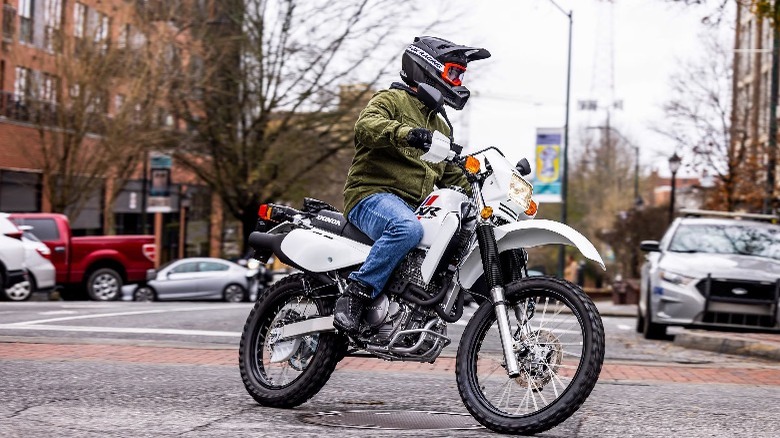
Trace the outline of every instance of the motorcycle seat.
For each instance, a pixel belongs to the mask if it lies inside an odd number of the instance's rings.
[[[311,217],[311,222],[312,226],[349,239],[368,245],[372,245],[374,241],[346,219],[343,214],[337,211],[327,210],[322,209]]]

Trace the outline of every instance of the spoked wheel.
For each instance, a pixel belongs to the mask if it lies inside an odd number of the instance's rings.
[[[492,430],[503,433],[532,434],[552,428],[572,415],[587,398],[597,381],[604,359],[604,333],[601,319],[592,301],[576,286],[566,281],[550,277],[528,277],[510,284],[505,291],[511,331],[514,339],[514,350],[520,370],[519,377],[510,378],[507,373],[494,309],[491,302],[484,303],[469,322],[458,349],[456,373],[460,394],[469,412],[482,424]]]
[[[321,299],[316,299],[311,296],[323,294],[322,286],[302,274],[287,277],[262,293],[249,316],[243,330],[240,344],[239,359],[240,372],[247,391],[260,405],[284,408],[300,405],[316,394],[326,383],[341,358],[346,347],[346,339],[333,333],[321,333],[294,339],[280,339],[281,327],[287,324],[330,314],[330,306]]]

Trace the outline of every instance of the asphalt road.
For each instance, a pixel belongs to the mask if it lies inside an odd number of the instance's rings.
[[[447,357],[418,369],[396,363],[350,358],[344,360],[323,390],[310,401],[293,410],[268,409],[257,405],[245,391],[236,366],[237,344],[250,304],[182,303],[21,302],[0,304],[0,437],[211,436],[389,436],[494,436],[470,421],[461,402]],[[776,437],[780,428],[780,378],[780,364],[681,348],[670,342],[645,341],[634,330],[634,319],[606,317],[607,361],[599,383],[583,407],[571,418],[541,437],[679,436],[692,437],[733,436]],[[352,428],[322,424],[337,415],[368,416],[403,428],[397,430]],[[451,413],[451,424],[472,424],[466,430],[421,430],[439,423],[430,418],[429,411]],[[450,336],[459,338],[463,324],[449,325]],[[414,430],[402,418],[412,415]],[[365,424],[380,424],[370,418]]]

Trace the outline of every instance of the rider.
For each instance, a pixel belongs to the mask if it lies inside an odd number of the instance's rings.
[[[404,256],[420,242],[424,230],[413,211],[435,187],[457,185],[467,190],[471,190],[461,171],[453,165],[445,162],[434,164],[419,158],[430,146],[433,131],[438,130],[449,137],[450,131],[444,120],[417,98],[417,85],[421,83],[429,84],[441,92],[445,103],[456,110],[463,109],[470,94],[462,81],[468,62],[488,58],[491,54],[485,49],[459,45],[436,37],[417,37],[404,51],[400,75],[404,83],[393,83],[389,89],[377,92],[360,114],[355,126],[355,155],[350,168],[344,190],[345,210],[348,220],[375,241],[362,267],[349,276],[349,283],[344,294],[337,300],[334,311],[334,326],[350,334],[358,334],[365,304],[380,294],[392,272]]]

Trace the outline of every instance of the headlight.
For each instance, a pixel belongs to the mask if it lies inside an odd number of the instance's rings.
[[[531,199],[533,192],[533,186],[516,173],[513,173],[510,183],[508,197],[514,202],[520,206],[523,211],[528,209],[531,203]]]
[[[661,279],[667,282],[677,285],[687,285],[691,283],[697,278],[683,275],[669,271],[661,270],[659,273]]]

